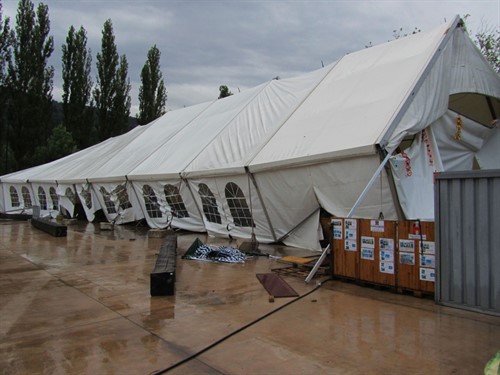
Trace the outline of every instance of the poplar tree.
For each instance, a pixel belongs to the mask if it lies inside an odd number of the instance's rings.
[[[8,111],[8,116],[12,131],[8,138],[19,168],[25,168],[33,165],[33,156],[37,147],[45,144],[51,132],[52,94],[54,67],[46,66],[54,48],[53,36],[49,36],[50,24],[47,6],[42,3],[39,4],[35,13],[33,2],[29,0],[20,0],[16,18],[15,37],[13,41],[13,62],[9,63],[8,73],[10,105]]]
[[[128,129],[128,117],[130,113],[130,85],[128,77],[128,64],[125,56],[119,57],[116,46],[111,18],[104,23],[102,34],[101,52],[97,53],[96,60],[97,74],[96,85],[94,92],[94,97],[97,113],[97,130],[98,140],[101,141],[110,137],[121,134]]]
[[[7,140],[7,122],[5,118],[5,110],[8,96],[7,87],[7,69],[11,56],[11,47],[13,40],[12,30],[10,28],[10,20],[8,17],[3,20],[2,5],[0,0],[0,159],[2,162],[0,166],[0,174],[7,173],[15,167],[12,163],[12,157]]]
[[[223,85],[219,86],[219,95],[218,99],[220,99],[233,95],[233,94],[226,85]]]
[[[91,99],[92,80],[91,79],[91,50],[87,48],[87,39],[86,30],[82,27],[77,31],[71,25],[66,38],[66,44],[62,45],[62,51],[63,105],[63,123],[65,127],[71,134],[78,148],[82,149],[91,145],[93,142],[92,136],[93,132],[93,123],[89,106]]]
[[[10,17],[3,19],[2,4],[0,0],[0,87],[4,88],[6,84],[6,75],[8,64],[10,60],[11,54],[11,47],[13,39],[13,34],[10,28]]]
[[[155,44],[148,52],[147,56],[147,60],[144,65],[141,72],[141,86],[139,90],[139,106],[138,123],[142,125],[146,124],[162,116],[165,112],[165,108],[167,97],[166,91],[160,68],[160,59],[161,53]]]
[[[113,98],[111,110],[111,123],[112,135],[118,135],[128,131],[130,110],[131,106],[130,90],[131,88],[130,81],[128,77],[128,63],[125,55],[120,56],[120,63],[114,79],[114,88],[115,94]]]

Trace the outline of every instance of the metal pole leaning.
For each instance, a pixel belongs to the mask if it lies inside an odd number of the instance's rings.
[[[323,262],[325,258],[328,253],[330,248],[330,243],[323,251],[322,255],[320,257],[308,275],[305,280],[305,283],[309,283],[312,279]]]

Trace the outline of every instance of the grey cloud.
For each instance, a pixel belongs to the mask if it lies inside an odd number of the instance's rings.
[[[95,71],[95,55],[99,51],[102,26],[106,19],[112,18],[119,53],[127,56],[132,87],[133,115],[137,114],[137,96],[140,84],[140,73],[150,47],[156,43],[162,54],[161,65],[168,93],[167,108],[173,109],[217,98],[219,84],[226,84],[233,92],[257,85],[278,76],[285,78],[320,68],[322,60],[325,65],[336,60],[345,54],[361,49],[370,42],[377,44],[392,39],[392,30],[401,27],[410,32],[416,26],[426,31],[457,14],[471,13],[471,25],[476,29],[475,21],[484,20],[491,25],[499,26],[499,3],[494,1],[487,2],[439,1],[396,1],[378,0],[372,1],[312,0],[226,1],[216,0],[156,1],[107,0],[77,1],[47,0],[56,50],[52,62],[55,68],[54,99],[60,97],[61,75],[60,50],[70,25],[77,27],[83,25],[88,32],[89,46],[92,50],[94,75]],[[18,1],[2,0],[4,14],[14,20]]]

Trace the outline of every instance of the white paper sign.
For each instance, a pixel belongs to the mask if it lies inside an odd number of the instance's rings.
[[[409,265],[415,265],[415,255],[412,253],[404,253],[402,252],[399,254],[400,258],[400,264]]]
[[[420,258],[420,266],[425,267],[430,267],[434,268],[435,266],[435,256],[433,255],[421,255]]]
[[[394,274],[394,263],[392,262],[382,262],[381,260],[380,265],[380,272],[383,273]]]
[[[399,240],[399,251],[402,252],[414,252],[415,245],[415,241],[413,240]]]
[[[343,237],[343,229],[342,220],[338,219],[332,219],[333,231],[333,238],[336,239],[340,239],[340,241]]]
[[[387,250],[394,251],[394,240],[391,238],[379,238],[379,246],[380,250]]]
[[[422,241],[421,244],[421,249],[423,253],[423,254],[434,255],[435,253],[435,242],[431,241]]]
[[[373,237],[362,236],[361,239],[361,247],[374,249],[375,247],[375,238]]]
[[[424,281],[428,281],[435,282],[435,269],[429,268],[420,268],[420,280]]]
[[[357,235],[356,234],[356,229],[346,229],[345,232],[345,239],[356,239]]]
[[[345,228],[348,229],[354,229],[354,231],[357,227],[357,223],[355,219],[345,219]]]
[[[345,240],[345,250],[348,251],[357,251],[357,242],[354,240]]]
[[[394,262],[394,252],[389,250],[381,250],[380,253],[380,261],[390,262]]]
[[[370,223],[371,231],[374,232],[384,232],[384,221],[382,220],[371,220]]]
[[[374,260],[374,249],[370,248],[361,248],[361,259],[368,260]]]

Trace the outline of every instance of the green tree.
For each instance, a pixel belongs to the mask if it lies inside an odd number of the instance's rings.
[[[93,142],[92,136],[93,130],[93,123],[91,113],[89,106],[91,99],[92,80],[91,79],[91,63],[92,59],[90,49],[87,49],[87,39],[86,30],[82,27],[77,31],[71,25],[66,38],[66,44],[62,45],[62,51],[63,105],[63,123],[67,130],[71,133],[78,148],[81,149],[90,146]]]
[[[399,39],[407,36],[416,34],[422,31],[419,28],[415,27],[414,28],[411,32],[407,32],[401,27],[402,28],[393,30],[393,38],[395,39]]]
[[[115,94],[113,98],[110,116],[111,134],[112,136],[122,134],[128,130],[131,104],[130,91],[130,81],[128,77],[128,63],[125,55],[120,56],[120,63],[114,79],[114,90]]]
[[[10,63],[11,53],[11,48],[13,41],[14,34],[10,28],[10,17],[3,19],[2,4],[0,0],[0,87],[5,87],[6,83],[7,74],[6,74],[9,61]]]
[[[13,62],[9,63],[8,73],[9,87],[9,101],[8,116],[11,133],[9,137],[10,145],[20,168],[25,168],[34,165],[33,155],[36,148],[47,141],[51,128],[52,90],[54,70],[53,66],[46,66],[54,48],[53,38],[49,36],[50,26],[48,7],[40,2],[35,13],[33,2],[29,0],[20,0],[16,18],[15,37],[13,43]]]
[[[13,34],[10,28],[10,20],[8,17],[3,20],[2,5],[0,0],[0,160],[2,160],[0,167],[0,174],[4,174],[14,169],[15,165],[10,162],[14,159],[12,156],[12,152],[7,142],[7,122],[5,116],[6,114],[5,109],[7,104],[8,92],[6,87],[7,85],[7,68],[11,59],[11,48],[13,41]]]
[[[226,85],[222,85],[219,87],[219,91],[220,93],[218,99],[219,99],[233,95],[233,94]]]
[[[500,32],[498,29],[494,30],[484,31],[479,32],[475,34],[475,41],[481,52],[492,66],[498,74],[500,71]]]
[[[138,123],[142,125],[146,124],[158,118],[164,114],[167,97],[166,91],[160,68],[160,58],[161,54],[158,48],[155,45],[148,50],[147,60],[141,71],[141,78],[142,84],[139,90],[139,106]]]
[[[101,52],[97,54],[96,60],[97,72],[96,86],[94,90],[94,97],[97,113],[97,130],[98,140],[101,141],[110,137],[121,134],[128,129],[128,117],[130,113],[130,85],[128,77],[128,64],[125,56],[119,57],[116,46],[111,18],[104,23],[102,34]]]
[[[42,145],[35,150],[34,160],[39,163],[46,163],[63,157],[77,151],[77,148],[70,132],[69,133],[64,125],[61,124],[54,127],[50,136],[46,144]]]
[[[495,70],[498,73],[500,73],[500,30],[494,28],[490,28],[487,24],[482,24],[482,30],[478,32],[473,36],[467,25],[467,21],[471,15],[467,14],[462,17],[463,25],[465,29],[473,40],[483,55]]]

